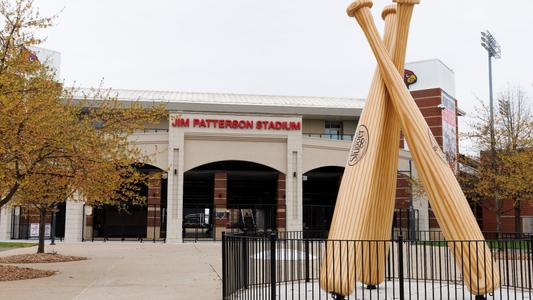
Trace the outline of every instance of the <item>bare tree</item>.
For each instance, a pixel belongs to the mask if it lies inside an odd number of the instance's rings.
[[[470,157],[464,160],[469,162],[468,172],[460,172],[459,176],[464,189],[471,201],[475,201],[496,214],[496,229],[500,234],[502,230],[502,215],[504,211],[504,201],[512,201],[516,219],[515,228],[519,233],[522,227],[520,221],[520,201],[532,200],[533,172],[533,162],[531,158],[533,154],[533,138],[532,134],[533,122],[530,100],[520,87],[508,87],[498,94],[498,107],[494,119],[496,147],[496,173],[494,170],[492,158],[490,154],[490,109],[483,101],[476,110],[472,130],[465,135],[472,141],[479,151],[479,155],[475,157]]]

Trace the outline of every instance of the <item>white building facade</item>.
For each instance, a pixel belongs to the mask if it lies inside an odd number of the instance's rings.
[[[164,103],[169,116],[158,124],[147,124],[143,132],[134,133],[130,141],[151,157],[145,171],[162,173],[161,179],[150,181],[143,191],[148,203],[140,208],[132,207],[130,214],[122,214],[111,207],[87,207],[81,200],[71,199],[60,209],[55,226],[56,236],[63,237],[66,242],[99,239],[150,239],[178,243],[192,237],[196,239],[220,239],[223,231],[274,230],[299,231],[328,230],[338,189],[355,129],[365,100],[348,98],[302,97],[226,94],[167,92],[128,90],[115,90],[118,99],[126,103],[139,100],[146,104]],[[415,83],[421,99],[429,99],[426,92],[434,89],[454,96],[453,73],[442,66],[439,60],[407,65],[416,70]],[[0,217],[0,240],[23,238],[34,238],[35,220],[23,208],[4,207]],[[414,215],[408,215],[417,230],[429,230],[431,221],[427,199],[415,199],[408,195],[402,208],[417,211]],[[416,178],[416,169],[407,150],[399,147],[399,174]],[[432,101],[428,108],[438,108],[441,102]]]

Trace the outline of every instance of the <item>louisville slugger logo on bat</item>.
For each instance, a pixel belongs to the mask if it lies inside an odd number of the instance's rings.
[[[348,165],[352,166],[359,162],[365,154],[368,147],[369,138],[369,134],[368,129],[365,125],[359,125],[350,150]]]
[[[473,295],[485,295],[494,291],[501,285],[498,264],[495,265],[490,247],[484,243],[484,237],[467,200],[452,170],[446,162],[445,156],[430,131],[428,125],[407,88],[404,81],[379,34],[370,11],[372,0],[358,0],[348,7],[348,15],[355,17],[366,37],[377,61],[383,81],[390,95],[390,101],[399,117],[402,129],[409,144],[411,154],[428,195],[430,204],[446,239],[450,241],[475,241],[481,244],[474,247],[463,243],[449,243],[448,246],[453,254],[457,268],[462,270],[465,285]],[[418,0],[395,0],[399,2],[409,2]],[[336,267],[343,266],[340,260]]]

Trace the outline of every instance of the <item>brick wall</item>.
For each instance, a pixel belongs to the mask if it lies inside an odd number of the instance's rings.
[[[443,143],[443,125],[442,110],[438,107],[442,102],[442,92],[440,88],[435,88],[431,89],[422,90],[410,92],[415,101],[437,142],[442,149]],[[396,198],[396,208],[404,209],[408,208],[410,185],[408,181],[400,176],[398,176]],[[430,207],[428,214],[430,228],[439,228],[438,224],[434,215]],[[400,147],[404,146],[405,141],[402,134],[400,141]],[[457,100],[456,102],[456,108],[457,106]]]
[[[286,227],[286,198],[285,200],[286,176],[282,173],[278,173],[277,185],[276,204],[276,226],[277,230],[284,230]]]
[[[217,172],[214,176],[214,200],[215,212],[219,214],[215,214],[215,225],[216,229],[215,231],[216,235],[215,238],[219,241],[222,237],[222,232],[225,232],[227,226],[229,222],[228,216],[226,215],[227,205],[227,172]],[[223,216],[223,218],[219,218],[217,215]]]
[[[409,207],[409,203],[411,196],[411,184],[407,176],[402,174],[398,174],[397,178],[396,199],[396,203],[395,208],[400,209],[408,209]]]
[[[519,228],[515,228],[515,210],[513,205],[515,201],[509,200],[503,200],[502,217],[502,232],[518,232]],[[482,219],[481,223],[483,231],[496,231],[496,214],[491,211],[493,207],[491,200],[487,200],[486,202],[481,204],[482,214]],[[521,218],[528,217],[533,217],[533,203],[530,201],[521,201],[520,214]]]

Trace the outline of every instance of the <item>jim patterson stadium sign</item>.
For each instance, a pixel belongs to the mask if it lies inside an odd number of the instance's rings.
[[[299,131],[301,128],[301,121],[285,121],[263,120],[235,119],[198,118],[176,117],[171,122],[171,126],[179,128],[205,128],[228,129],[237,129],[248,130],[252,129],[263,130],[274,130]]]

